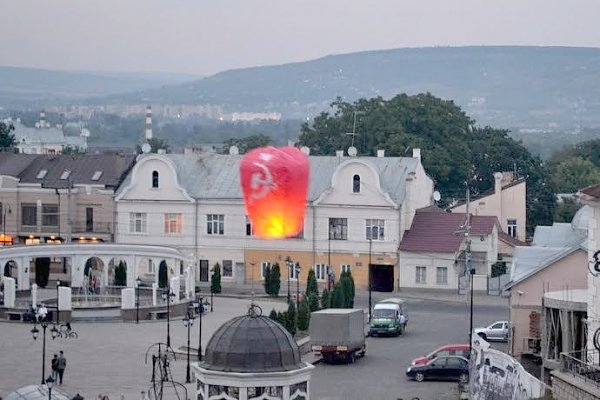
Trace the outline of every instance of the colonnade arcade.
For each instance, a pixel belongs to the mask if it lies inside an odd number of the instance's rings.
[[[60,244],[5,247],[0,250],[0,262],[3,276],[10,276],[17,280],[17,290],[26,290],[30,288],[32,273],[31,269],[35,267],[35,259],[39,258],[62,259],[64,271],[71,283],[71,287],[85,287],[88,283],[87,279],[93,276],[99,286],[113,285],[114,269],[121,263],[126,269],[126,279],[125,283],[127,287],[135,287],[138,276],[145,282],[149,279],[157,285],[161,269],[167,278],[179,276],[188,262],[176,249],[170,247],[122,244],[103,244]],[[148,273],[148,265],[152,265],[152,273]],[[65,278],[63,273],[61,277]]]

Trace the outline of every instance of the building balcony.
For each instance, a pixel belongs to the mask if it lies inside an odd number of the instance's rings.
[[[74,223],[72,227],[72,231],[73,235],[82,234],[90,235],[95,234],[112,234],[112,222],[95,222],[95,220],[93,224],[88,224],[84,222],[79,224],[78,222]]]
[[[589,386],[595,390],[600,390],[600,367],[599,363],[600,357],[600,352],[595,349],[593,350],[584,350],[565,353],[561,353],[560,357],[561,361],[561,368],[560,372],[564,374],[569,375],[574,378],[580,383],[579,387],[585,386]]]

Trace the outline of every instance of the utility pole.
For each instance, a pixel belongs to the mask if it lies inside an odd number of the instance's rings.
[[[472,340],[473,324],[473,277],[474,271],[471,265],[471,246],[470,231],[471,227],[470,216],[470,192],[469,187],[467,184],[466,195],[466,241],[465,264],[465,270],[467,275],[469,279],[470,287],[470,311],[469,340],[469,349],[471,353]]]

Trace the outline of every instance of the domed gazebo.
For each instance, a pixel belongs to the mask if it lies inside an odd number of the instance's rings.
[[[234,318],[222,325],[212,337],[207,345],[204,360],[194,366],[197,388],[197,400],[260,400],[309,400],[309,384],[312,365],[301,361],[299,349],[293,337],[278,323],[257,313],[258,308],[251,307],[248,315]]]

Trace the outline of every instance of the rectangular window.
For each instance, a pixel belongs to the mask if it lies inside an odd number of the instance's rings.
[[[329,218],[329,239],[334,240],[347,240],[347,218]]]
[[[208,214],[207,217],[207,235],[224,235],[224,215]]]
[[[508,219],[507,222],[507,234],[513,237],[517,237],[517,223],[516,219]]]
[[[439,285],[447,285],[448,283],[448,269],[445,267],[437,267],[436,270],[436,283]]]
[[[147,233],[147,213],[130,213],[130,233]]]
[[[164,213],[164,234],[182,234],[182,214],[178,213]]]
[[[366,240],[384,240],[384,220],[380,219],[366,219]]]
[[[93,232],[94,228],[93,229],[94,221],[94,217],[93,208],[89,207],[86,207],[86,232]]]
[[[420,284],[425,284],[426,282],[426,267],[422,267],[418,266],[416,268],[416,272],[415,283]]]
[[[22,208],[21,219],[22,225],[29,226],[37,226],[37,206],[34,204],[22,204]]]
[[[285,264],[289,274],[291,280],[292,279],[298,279],[299,274],[300,270],[300,267],[298,263],[289,263],[288,265],[287,261]]]
[[[232,277],[233,275],[233,265],[232,260],[223,260],[223,267],[222,276],[225,277]]]
[[[326,265],[324,264],[317,264],[314,266],[315,276],[316,274],[316,279],[321,281],[325,280],[326,276]]]
[[[349,272],[351,272],[351,265],[349,264],[341,264],[340,269],[340,273]]]
[[[246,221],[246,236],[252,236],[253,234],[252,223],[248,216],[245,217]]]
[[[262,262],[261,265],[261,279],[264,279],[266,274],[266,269],[271,267],[272,266],[270,262]]]
[[[43,204],[42,207],[42,226],[50,227],[58,226],[59,216],[59,210],[58,205],[54,204]]]
[[[148,259],[148,273],[155,273],[154,263],[153,263],[152,259]]]

